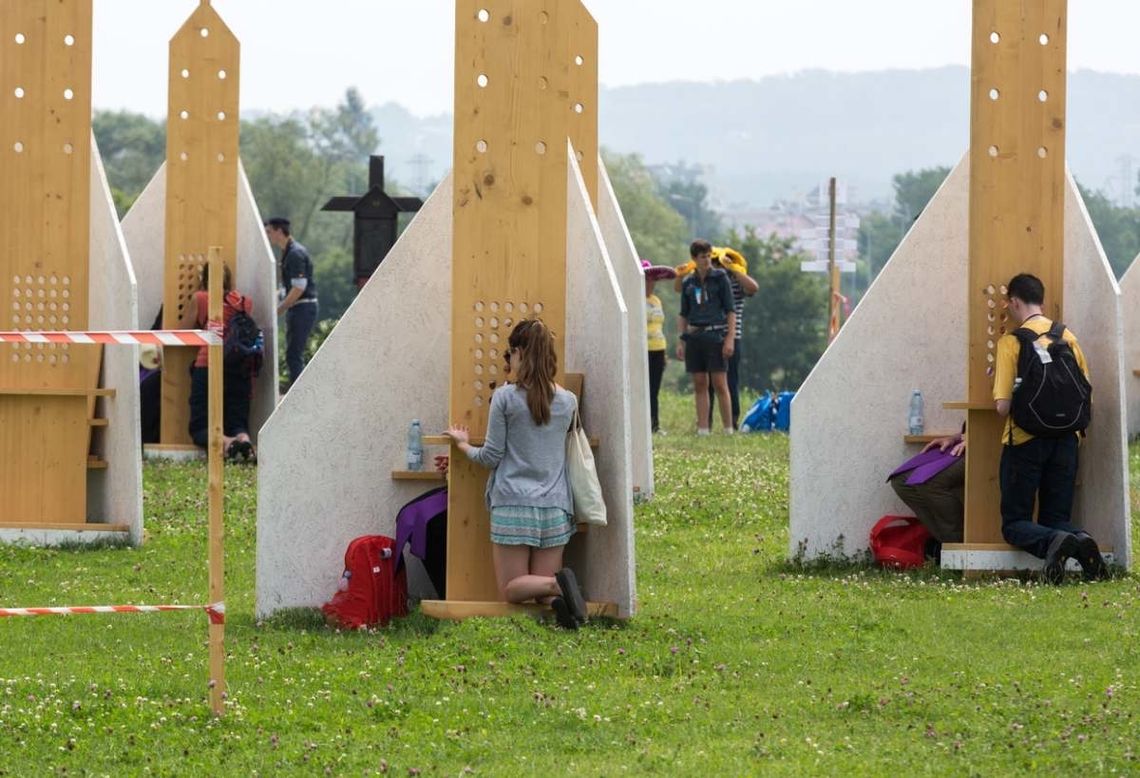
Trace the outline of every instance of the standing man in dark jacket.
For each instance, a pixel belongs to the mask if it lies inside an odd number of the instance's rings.
[[[278,306],[277,317],[285,316],[286,358],[289,375],[288,388],[295,383],[304,367],[304,352],[310,334],[317,320],[318,308],[317,290],[313,275],[313,263],[306,248],[291,237],[290,220],[275,216],[264,223],[268,240],[281,251],[281,279],[285,294]]]
[[[677,358],[685,362],[686,370],[692,377],[696,402],[698,435],[708,435],[710,431],[710,382],[716,393],[725,434],[733,434],[730,397],[726,378],[727,364],[734,351],[736,321],[732,288],[726,271],[712,266],[712,246],[707,241],[698,239],[691,244],[690,253],[697,269],[683,280],[681,294],[681,307],[678,322],[680,337],[677,347]]]

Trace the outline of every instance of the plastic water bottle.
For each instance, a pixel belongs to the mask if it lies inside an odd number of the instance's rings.
[[[910,435],[922,435],[924,432],[924,404],[923,397],[920,390],[914,389],[910,401],[908,420],[908,431]]]
[[[406,453],[406,463],[408,471],[421,471],[423,468],[423,456],[422,433],[421,422],[417,419],[413,419],[409,428],[408,435]]]

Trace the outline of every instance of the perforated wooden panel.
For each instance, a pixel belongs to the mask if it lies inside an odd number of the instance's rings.
[[[207,0],[203,1],[170,41],[169,72],[163,326],[177,328],[199,281],[209,246],[221,246],[223,259],[236,278],[237,182],[239,143],[239,42]],[[167,348],[164,353],[162,426],[161,437],[164,444],[190,443],[188,432],[189,369],[197,350]]]
[[[570,68],[571,104],[569,135],[592,204],[597,210],[599,145],[598,136],[598,26],[591,14],[580,2],[570,5],[571,16],[569,50],[572,64]]]
[[[88,266],[90,206],[91,0],[12,0],[0,4],[0,328],[12,330],[85,329],[88,318]],[[5,495],[4,523],[84,522],[86,506],[87,399],[83,396],[62,397],[34,393],[55,390],[81,390],[93,386],[89,366],[98,363],[92,349],[41,344],[0,344],[0,388],[27,390],[30,394],[0,397],[0,493]]]
[[[485,432],[489,396],[502,381],[502,350],[511,327],[519,318],[538,313],[556,333],[560,369],[564,368],[562,341],[565,320],[566,264],[567,141],[576,117],[584,153],[596,159],[596,128],[590,134],[587,123],[596,119],[596,65],[576,65],[570,42],[575,39],[585,61],[596,61],[596,29],[584,22],[587,15],[579,0],[458,0],[456,7],[456,73],[455,82],[453,287],[450,417],[453,423],[468,425],[478,438]],[[453,459],[449,485],[448,599],[493,600],[498,598],[491,561],[488,516],[482,499],[488,472],[461,459]]]
[[[1060,319],[1063,299],[1066,45],[1066,0],[1027,0],[1015,3],[998,0],[974,0],[971,118],[969,238],[970,261],[969,284],[968,450],[966,504],[966,542],[1002,542],[998,474],[1001,421],[991,407],[997,339],[1021,323],[1009,320],[1004,285],[1017,272],[1030,272],[1042,279],[1046,289],[1046,314]]]

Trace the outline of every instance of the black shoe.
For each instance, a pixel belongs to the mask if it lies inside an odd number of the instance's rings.
[[[564,598],[560,597],[555,597],[551,600],[550,604],[555,614],[558,625],[564,628],[572,630],[577,630],[579,626],[579,622],[572,614]]]
[[[1054,585],[1063,583],[1065,574],[1065,563],[1068,558],[1078,557],[1080,547],[1076,537],[1070,533],[1057,531],[1054,536],[1048,548],[1042,571],[1042,576],[1045,582]]]
[[[574,573],[570,568],[562,568],[555,576],[566,605],[573,616],[580,624],[584,623],[588,620],[585,601],[582,595]]]
[[[1075,557],[1081,566],[1084,580],[1089,581],[1105,580],[1108,576],[1108,571],[1104,560],[1094,539],[1086,533],[1076,535],[1078,551]]]

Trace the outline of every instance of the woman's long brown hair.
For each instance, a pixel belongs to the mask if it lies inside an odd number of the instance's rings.
[[[517,384],[527,392],[527,405],[535,424],[541,426],[550,421],[552,403],[555,391],[554,381],[557,365],[553,333],[540,318],[522,320],[516,324],[508,338],[509,348],[519,350],[517,364],[512,364]]]

